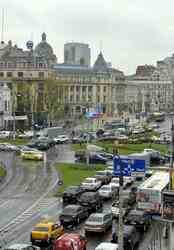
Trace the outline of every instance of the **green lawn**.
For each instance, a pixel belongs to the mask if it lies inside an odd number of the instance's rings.
[[[4,177],[6,175],[6,171],[1,165],[0,167],[0,177]]]
[[[22,139],[16,138],[15,140],[11,139],[0,139],[0,143],[8,143],[16,145],[23,145],[28,143],[30,141],[27,139]]]
[[[159,151],[163,154],[165,154],[168,150],[168,146],[160,144],[148,143],[142,143],[140,144],[121,144],[118,146],[120,155],[121,154],[129,154],[138,152],[142,152],[145,148],[151,148]],[[112,153],[113,151],[113,142],[100,142],[102,141],[98,142],[95,144],[101,147],[105,148],[106,151]],[[87,148],[86,147],[86,144],[81,144],[83,145],[78,144],[74,144],[73,146],[72,144],[72,150],[76,151]]]
[[[58,193],[59,194],[63,192],[68,186],[73,185],[79,185],[86,177],[90,177],[94,175],[97,170],[102,170],[106,168],[104,167],[106,166],[97,164],[98,165],[91,165],[89,166],[85,164],[81,164],[57,163],[56,166],[57,169],[60,174],[60,175],[63,180],[63,185],[59,188]]]

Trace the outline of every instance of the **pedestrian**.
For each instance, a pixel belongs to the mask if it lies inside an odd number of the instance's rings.
[[[117,225],[116,220],[114,217],[112,224],[112,238],[111,242],[115,243],[116,241],[116,229]]]

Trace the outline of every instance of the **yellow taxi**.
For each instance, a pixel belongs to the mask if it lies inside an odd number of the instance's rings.
[[[36,224],[31,233],[31,240],[32,244],[42,243],[46,243],[50,244],[51,243],[60,236],[64,233],[64,229],[60,222],[56,222],[56,223],[52,221],[44,220],[43,221],[37,224]]]
[[[26,160],[44,160],[44,156],[43,152],[42,152],[38,150],[32,149],[27,149],[29,148],[21,150],[21,157]]]

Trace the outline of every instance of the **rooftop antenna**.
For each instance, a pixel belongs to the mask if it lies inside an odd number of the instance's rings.
[[[1,34],[1,43],[5,42],[4,41],[3,38],[4,40],[4,8],[2,8],[2,21]]]
[[[101,53],[103,49],[103,43],[101,39],[100,42],[99,47]]]

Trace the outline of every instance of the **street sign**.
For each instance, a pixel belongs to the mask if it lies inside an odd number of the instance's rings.
[[[114,166],[114,175],[119,177],[120,176],[131,176],[131,160],[127,158],[121,158],[117,156],[115,156],[113,160]]]
[[[133,159],[122,157],[115,156],[113,160],[114,170],[114,175],[117,176],[133,176],[144,177],[145,173],[145,160],[139,159]]]

